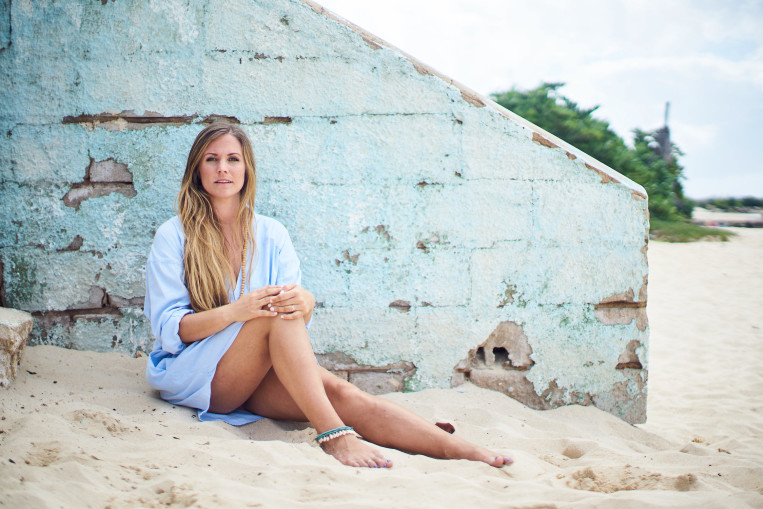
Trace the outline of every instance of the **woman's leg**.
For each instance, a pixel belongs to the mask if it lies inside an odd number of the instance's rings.
[[[505,456],[475,445],[457,436],[450,434],[403,407],[386,399],[370,395],[321,368],[321,377],[327,396],[343,422],[353,427],[367,440],[378,445],[443,459],[465,459],[484,462],[497,468],[512,461]],[[275,419],[300,420],[300,411],[274,371],[270,371],[244,407],[255,413],[262,415],[269,412]]]
[[[320,370],[316,363],[303,322],[299,320],[285,320],[277,318],[256,318],[245,324],[231,346],[218,364],[212,387],[210,410],[219,413],[228,413],[243,405],[257,391],[261,391],[264,399],[269,400],[269,384],[264,384],[264,380],[271,368],[300,413],[299,417],[309,420],[319,433],[344,425],[328,398],[325,392]],[[354,466],[387,466],[387,460],[371,447],[352,436],[342,436],[327,442],[323,449],[343,463]],[[277,418],[276,409],[265,409],[259,415]]]

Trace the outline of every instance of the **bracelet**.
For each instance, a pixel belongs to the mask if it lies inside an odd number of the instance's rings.
[[[325,432],[318,435],[315,439],[320,445],[331,440],[335,438],[349,434],[354,434],[355,436],[359,436],[352,427],[348,426],[343,426]]]

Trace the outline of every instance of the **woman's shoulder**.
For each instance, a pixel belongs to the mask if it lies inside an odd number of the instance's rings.
[[[174,246],[176,247],[184,245],[185,238],[183,233],[183,229],[179,217],[174,216],[162,224],[156,231],[154,238],[154,247],[158,244],[162,244]]]
[[[276,240],[286,237],[288,237],[288,232],[282,223],[271,217],[259,214],[256,214],[256,236],[262,238],[268,238]]]

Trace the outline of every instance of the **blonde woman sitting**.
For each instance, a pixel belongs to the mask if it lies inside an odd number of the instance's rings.
[[[177,216],[164,223],[157,231],[147,264],[145,309],[156,339],[146,370],[147,379],[166,401],[198,409],[200,420],[222,420],[238,426],[264,418],[300,421],[309,420],[318,433],[317,440],[323,450],[344,464],[359,467],[391,467],[393,463],[369,443],[438,458],[470,459],[499,467],[512,461],[508,458],[465,441],[388,400],[369,395],[317,365],[307,334],[315,302],[313,295],[300,286],[300,265],[286,229],[276,220],[254,213],[255,189],[255,165],[252,147],[244,131],[235,125],[214,124],[202,129],[191,148],[177,201]]]

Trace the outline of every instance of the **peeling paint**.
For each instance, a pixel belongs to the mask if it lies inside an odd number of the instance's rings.
[[[119,113],[82,114],[75,116],[64,116],[61,124],[78,124],[86,127],[90,129],[97,127],[102,127],[112,130],[135,129],[140,129],[155,125],[165,126],[172,125],[182,125],[191,124],[196,117],[187,115],[173,116],[164,116],[157,112],[146,112],[141,115],[137,114],[134,110],[127,110]]]
[[[417,249],[427,254],[430,250],[430,246],[434,247],[438,245],[447,245],[451,243],[446,239],[441,237],[436,234],[432,234],[424,238],[417,240],[415,245]]]
[[[133,176],[128,169],[126,164],[120,163],[111,158],[101,161],[96,161],[91,157],[91,163],[87,170],[87,177],[91,182],[104,183],[133,183]]]
[[[385,239],[386,240],[391,242],[392,238],[390,234],[386,225],[377,225],[374,229],[374,231]]]
[[[594,171],[600,175],[602,184],[613,183],[619,183],[615,178],[603,171],[585,162],[585,167],[589,169]]]
[[[389,307],[397,310],[403,312],[407,312],[409,311],[411,307],[411,303],[409,301],[401,300],[395,300],[389,304]]]
[[[494,390],[501,392],[534,409],[539,410],[546,410],[552,407],[538,395],[532,382],[530,382],[522,372],[510,371],[486,370],[476,370],[471,373],[469,381],[481,387]]]
[[[67,251],[78,251],[82,247],[84,240],[80,235],[76,235],[70,244],[65,248],[57,250],[60,252]]]
[[[643,277],[643,282],[640,288],[638,296],[638,301],[646,303],[647,302],[648,284],[648,276],[646,273]]]
[[[503,363],[503,367],[511,367],[515,369],[525,370],[529,369],[533,366],[534,362],[531,358],[532,350],[528,342],[528,338],[524,333],[522,326],[510,321],[505,321],[500,323],[481,346],[485,351],[485,361],[487,365],[495,363],[495,350],[499,348],[505,349],[508,354],[508,361]]]
[[[134,197],[137,193],[133,184],[133,177],[126,164],[120,163],[111,158],[99,162],[90,157],[90,163],[87,168],[84,181],[74,184],[62,199],[67,207],[73,207],[78,211],[82,201],[108,195],[112,193],[119,193],[128,198]]]
[[[479,94],[477,94],[469,90],[461,89],[461,97],[467,102],[477,107],[485,107],[486,104]]]
[[[601,301],[600,305],[612,304],[621,303],[619,302],[628,303],[633,302],[634,293],[632,289],[628,289],[626,292],[620,293],[606,298]]]
[[[508,304],[514,303],[514,297],[517,293],[517,289],[515,285],[509,284],[504,281],[505,288],[504,292],[500,301],[497,307],[502,308]]]
[[[615,369],[643,369],[643,366],[636,352],[636,349],[641,347],[641,342],[637,340],[633,340],[628,343],[625,351],[620,355]]]
[[[377,42],[378,41],[367,35],[363,35],[362,37],[363,39],[372,49],[377,50],[382,48],[382,45]]]
[[[78,124],[91,130],[97,127],[101,127],[113,131],[144,129],[150,127],[156,127],[188,125],[196,123],[206,125],[221,121],[238,124],[242,123],[235,116],[214,114],[201,117],[197,115],[171,115],[167,116],[157,112],[147,111],[142,114],[138,114],[133,110],[124,110],[119,113],[112,113],[82,114],[75,116],[64,116],[61,124]]]
[[[631,423],[641,423],[646,421],[646,388],[647,382],[644,370],[625,369],[618,372],[624,374],[624,379],[613,384],[611,390],[595,395],[591,398],[592,404],[603,410],[614,414]]]
[[[293,118],[284,116],[285,117],[265,117],[263,124],[267,125],[272,124],[287,124],[285,125],[291,124]]]
[[[626,308],[612,307],[599,307],[595,309],[595,318],[605,325],[628,325],[635,321],[638,330],[645,331],[648,324],[647,316],[645,307],[630,307]]]
[[[359,257],[359,254],[357,253],[350,255],[350,251],[346,250],[342,253],[344,259],[354,265],[357,265]]]
[[[461,360],[455,367],[456,374],[451,380],[452,385],[468,380],[476,385],[502,392],[535,409],[545,409],[549,407],[537,393],[532,382],[527,379],[525,372],[533,367],[532,350],[521,325],[510,321],[505,321],[498,324],[485,341],[470,351],[466,358]]]
[[[558,148],[558,146],[536,132],[532,132],[532,141],[545,147],[552,148]],[[568,159],[570,153],[568,151]]]
[[[375,366],[360,364],[345,352],[334,352],[316,355],[319,364],[323,367],[343,378],[369,393],[374,394],[381,394],[403,390],[406,384],[416,372],[417,368],[413,363],[406,361],[400,361],[379,366]]]

